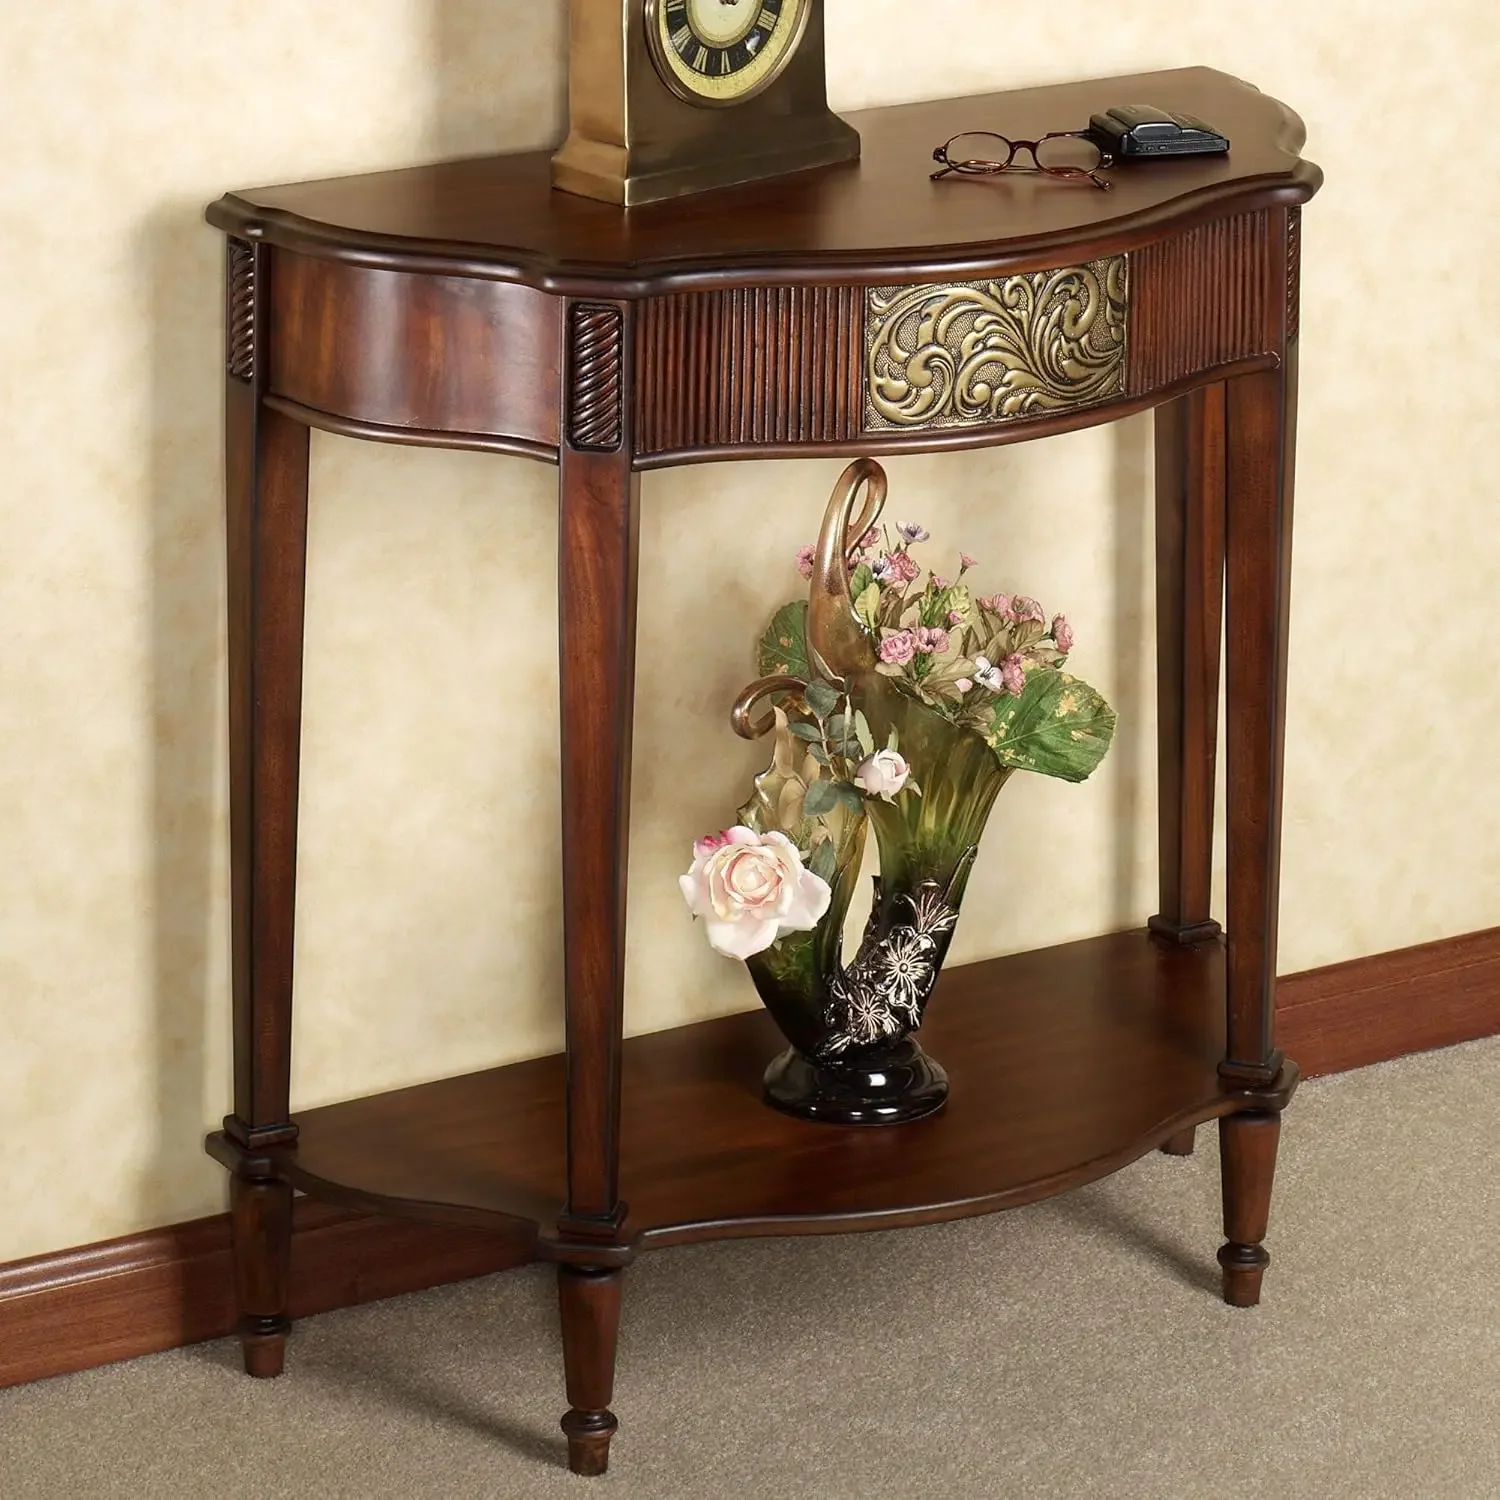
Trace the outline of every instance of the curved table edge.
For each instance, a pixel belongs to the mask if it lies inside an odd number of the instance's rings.
[[[1230,214],[1304,204],[1320,189],[1324,175],[1315,164],[1299,159],[1289,172],[1207,187],[1115,221],[1017,239],[918,247],[882,246],[878,251],[814,253],[805,257],[740,255],[716,258],[712,267],[692,261],[610,265],[565,262],[504,247],[419,239],[355,230],[302,217],[287,210],[263,208],[237,193],[225,194],[205,211],[207,223],[233,237],[359,267],[517,283],[549,294],[635,300],[675,291],[742,285],[793,284],[876,284],[1046,267],[1062,251],[1094,257],[1123,253]]]

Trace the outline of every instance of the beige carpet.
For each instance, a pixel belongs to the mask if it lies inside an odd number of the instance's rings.
[[[1151,1500],[1191,1497],[1336,1497],[1469,1500],[1500,1498],[1500,1038],[1306,1085],[1286,1118],[1265,1305],[1235,1312],[1213,1296],[1218,1228],[1216,1144],[1209,1130],[1191,1161],[1153,1157],[1073,1197],[985,1220],[875,1236],[721,1244],[648,1256],[628,1274],[616,1408],[623,1422],[606,1479],[576,1480],[563,1467],[561,1375],[550,1277],[537,1268],[304,1322],[293,1340],[289,1375],[269,1384],[241,1378],[228,1340],[0,1394],[0,1496],[202,1500],[620,1497],[642,1500],[892,1500],[896,1497]]]

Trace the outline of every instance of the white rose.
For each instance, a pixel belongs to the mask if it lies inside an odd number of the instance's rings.
[[[693,866],[678,882],[693,916],[704,918],[709,944],[722,955],[743,960],[766,950],[784,933],[812,930],[829,908],[832,893],[828,883],[804,867],[799,850],[784,833],[759,834],[746,827],[738,826],[695,843]]]
[[[885,749],[876,752],[862,762],[855,775],[855,784],[868,794],[877,795],[890,802],[908,781],[910,770],[904,758],[895,750]]]

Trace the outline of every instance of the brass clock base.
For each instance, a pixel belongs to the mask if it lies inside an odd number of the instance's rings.
[[[590,139],[575,130],[553,158],[553,185],[560,190],[627,207],[641,206],[707,190],[738,185],[808,169],[858,160],[861,142],[856,131],[837,116],[828,112],[821,122],[798,121],[785,140],[769,145],[762,135],[756,152],[727,153],[721,143],[706,139],[679,153],[672,162],[651,166],[627,148]]]

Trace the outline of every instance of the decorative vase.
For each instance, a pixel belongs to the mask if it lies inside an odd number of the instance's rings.
[[[866,806],[879,857],[872,908],[857,955],[846,967],[842,961],[843,929],[864,849],[863,827],[841,853],[829,909],[812,933],[790,935],[773,949],[746,961],[758,992],[791,1046],[769,1066],[764,1082],[767,1101],[791,1114],[845,1124],[884,1124],[916,1119],[941,1109],[949,1093],[946,1073],[914,1040],[946,958],[981,835],[996,795],[1009,775],[978,736],[947,723],[919,702],[900,698],[876,676],[854,695],[878,740],[893,726],[923,795],[888,803],[873,798]]]
[[[878,465],[852,465],[831,498],[816,550],[807,625],[808,656],[825,678],[845,683],[850,714],[863,714],[874,743],[897,742],[920,795],[888,801],[872,797],[848,817],[851,831],[838,843],[829,909],[812,932],[787,936],[773,948],[746,961],[758,993],[791,1046],[765,1072],[765,1096],[776,1108],[807,1118],[843,1124],[894,1124],[940,1111],[948,1096],[948,1075],[915,1041],[951,942],[968,878],[994,798],[1010,774],[979,735],[949,722],[920,700],[902,694],[875,670],[878,659],[868,631],[856,615],[846,559],[884,506],[885,478]],[[880,868],[870,915],[857,955],[846,967],[842,955],[843,930],[863,854],[866,822],[873,824]],[[776,677],[750,687],[737,706],[733,721],[741,733],[766,732],[768,724],[752,725],[748,711],[761,696],[793,689],[792,680]],[[858,494],[868,484],[870,492],[858,520],[853,513]]]
[[[967,585],[931,576],[923,586],[908,547],[928,536],[919,525],[898,526],[900,544],[876,527],[888,490],[881,466],[861,459],[848,467],[831,496],[817,543],[800,557],[810,596],[780,609],[760,645],[761,677],[739,696],[730,720],[745,739],[774,735],[775,755],[733,828],[699,841],[682,892],[719,952],[744,960],[763,1002],[790,1045],[764,1074],[766,1102],[792,1115],[844,1125],[891,1125],[932,1115],[947,1102],[948,1076],[915,1040],[946,959],[984,827],[999,790],[1018,768],[1082,781],[1102,758],[1113,732],[1114,714],[1095,691],[1062,671],[1073,633],[1061,615],[1048,624],[1035,600],[999,595],[972,601]],[[843,962],[843,932],[872,824],[879,862],[872,909],[856,956]],[[959,581],[974,561],[960,553]],[[882,534],[886,549],[868,561]]]

